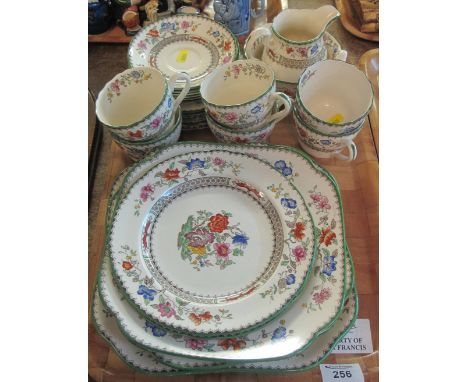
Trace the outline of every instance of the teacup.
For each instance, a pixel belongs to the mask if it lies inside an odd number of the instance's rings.
[[[274,73],[268,65],[256,59],[250,60],[240,60],[220,66],[204,79],[200,88],[201,97],[207,112],[215,121],[225,126],[238,130],[253,128],[263,123],[278,121],[286,116],[290,110],[289,97],[283,93],[277,92]],[[284,104],[284,109],[275,113],[269,113],[276,101],[279,106]]]
[[[180,107],[175,112],[175,117],[172,123],[160,138],[156,138],[144,143],[138,142],[132,143],[119,138],[115,139],[118,145],[123,149],[124,149],[131,159],[137,160],[151,152],[155,152],[160,149],[166,146],[177,142],[181,134],[182,122],[182,115]]]
[[[371,84],[363,72],[346,62],[334,60],[325,60],[308,67],[302,74],[296,90],[296,111],[307,126],[312,127],[322,133],[333,135],[347,134],[355,131],[364,121],[371,108],[373,100],[373,92]]]
[[[131,141],[136,141],[156,137],[166,129],[172,118],[173,114],[187,94],[190,89],[190,77],[184,73],[175,74],[167,81],[163,74],[156,69],[148,67],[139,67],[126,70],[116,76],[106,84],[99,94],[96,104],[96,115],[105,127],[118,136]],[[175,101],[172,94],[177,79],[184,79],[185,87]]]
[[[247,130],[232,130],[221,125],[214,120],[206,112],[206,120],[211,131],[219,142],[228,143],[255,143],[266,142],[272,133],[277,121],[262,124],[254,130],[251,129]],[[277,107],[273,106],[272,112],[276,112]]]
[[[351,161],[357,158],[357,148],[353,140],[361,130],[361,126],[357,131],[350,135],[334,136],[324,134],[308,126],[301,118],[294,109],[293,115],[295,123],[296,132],[298,133],[299,142],[302,148],[312,156],[320,158],[330,158],[335,157],[341,160]],[[347,148],[348,150],[348,156],[341,153]]]

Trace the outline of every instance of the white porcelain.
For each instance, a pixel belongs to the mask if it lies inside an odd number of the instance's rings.
[[[264,63],[258,60],[240,60],[219,67],[204,79],[200,88],[201,97],[207,111],[214,120],[219,123],[237,130],[252,128],[262,123],[267,123],[280,120],[289,113],[291,105],[287,95],[276,91],[275,78],[273,71]],[[275,113],[270,112],[276,101],[280,105],[284,105],[284,109]]]
[[[277,90],[283,92],[294,99],[296,95],[296,91],[297,83],[303,71],[302,69],[296,70],[289,69],[279,66],[272,68],[275,72]],[[244,46],[245,55],[247,59],[255,58],[261,60],[264,49],[264,43],[267,38],[267,36],[263,34],[258,34],[252,33],[246,40]],[[346,61],[347,55],[347,50],[342,50],[340,45],[334,37],[329,32],[325,32],[323,36],[324,44],[327,51],[327,58]],[[285,78],[289,78],[293,80],[293,82],[282,81]],[[266,24],[269,25],[271,28],[271,24]]]
[[[372,106],[373,98],[372,85],[363,72],[352,65],[341,61],[333,60],[325,60],[308,67],[303,73],[297,86],[296,107],[297,112],[305,123],[322,133],[335,135],[350,134],[363,124]]]
[[[176,112],[174,120],[171,123],[168,128],[161,136],[156,139],[152,139],[146,142],[136,142],[134,143],[122,140],[116,137],[115,139],[118,145],[125,150],[131,159],[136,160],[140,159],[149,153],[154,152],[166,146],[178,142],[181,133],[183,120],[181,111],[179,106]]]
[[[118,74],[106,84],[99,94],[96,103],[96,114],[102,124],[114,134],[127,140],[134,141],[144,140],[156,137],[165,130],[173,117],[174,112],[182,101],[190,88],[190,80],[185,73],[174,74],[168,82],[159,70],[151,68],[135,68],[126,70]],[[184,89],[175,101],[171,91],[178,78],[186,82]]]
[[[285,9],[274,18],[273,23],[262,26],[254,30],[249,37],[251,42],[246,41],[246,46],[251,44],[256,45],[255,40],[263,39],[264,48],[262,54],[262,60],[272,67],[279,80],[287,82],[297,82],[301,72],[308,66],[327,57],[327,52],[324,41],[323,36],[328,25],[340,15],[336,8],[330,5],[325,5],[317,9]]]
[[[250,156],[236,153],[214,151],[209,153],[197,152],[178,156],[158,164],[134,184],[119,206],[109,232],[109,249],[115,274],[127,295],[141,313],[150,319],[178,330],[190,331],[208,336],[215,336],[240,331],[260,325],[274,317],[294,301],[309,275],[314,256],[314,234],[308,210],[302,197],[274,168]],[[300,237],[291,237],[289,225],[301,222],[303,233]],[[274,184],[282,186],[276,191]],[[288,276],[291,282],[284,281]]]
[[[272,122],[264,124],[252,131],[249,129],[248,131],[240,130],[238,131],[229,129],[219,124],[210,117],[209,114],[206,114],[206,120],[210,129],[218,141],[218,142],[229,143],[253,143],[266,142],[270,136],[277,122]]]
[[[302,120],[294,109],[293,115],[296,129],[301,147],[308,153],[314,157],[323,158],[330,158],[334,157],[346,161],[351,161],[357,158],[357,148],[353,140],[360,131],[361,127],[359,127],[357,131],[349,135],[337,136],[326,135],[311,128]],[[346,155],[342,153],[347,150],[348,154]]]
[[[209,18],[198,15],[182,14],[177,14],[162,18],[143,28],[135,35],[129,45],[128,54],[128,62],[130,67],[150,66],[158,69],[168,78],[179,72],[186,72],[191,79],[193,88],[198,88],[202,79],[217,66],[236,60],[239,55],[239,47],[236,37],[223,25]],[[177,82],[176,89],[182,88],[184,84]]]
[[[271,358],[281,357],[306,348],[331,326],[337,319],[345,298],[345,291],[350,288],[351,267],[345,263],[345,251],[343,217],[341,211],[339,192],[335,183],[318,165],[296,149],[283,146],[224,145],[211,143],[185,143],[181,142],[146,158],[130,171],[122,181],[120,194],[123,198],[134,183],[155,166],[168,158],[195,151],[206,152],[223,149],[249,154],[269,163],[277,169],[285,179],[292,181],[294,185],[309,202],[309,210],[320,233],[318,257],[312,277],[299,298],[291,307],[265,327],[249,332],[245,339],[245,347],[236,350],[231,346],[227,349],[222,348],[216,339],[206,339],[203,346],[199,344],[192,348],[195,343],[187,342],[191,337],[178,337],[167,331],[164,335],[156,329],[150,328],[145,320],[122,297],[112,280],[110,269],[104,267],[101,275],[100,290],[105,302],[115,313],[126,335],[152,349],[205,359],[218,360],[265,360]],[[110,211],[106,218],[108,224],[112,221],[113,212],[120,204],[119,198],[109,200]],[[275,190],[282,186],[275,184]]]
[[[357,295],[355,291],[351,294],[345,309],[340,319],[330,330],[325,333],[310,347],[305,351],[278,361],[247,363],[239,363],[228,365],[224,365],[213,370],[209,368],[192,369],[189,371],[165,364],[160,354],[151,352],[132,343],[121,332],[116,319],[112,312],[106,308],[99,297],[97,290],[93,296],[92,315],[95,326],[98,332],[111,347],[117,352],[118,356],[130,366],[140,372],[155,376],[184,375],[188,373],[192,374],[214,372],[247,372],[264,373],[294,371],[305,371],[317,366],[324,361],[335,346],[351,328],[357,316]]]

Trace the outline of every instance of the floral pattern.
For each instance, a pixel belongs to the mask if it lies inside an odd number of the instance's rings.
[[[224,79],[232,78],[237,79],[241,74],[245,76],[252,77],[256,78],[261,80],[270,78],[270,74],[266,71],[265,67],[259,64],[255,64],[248,62],[243,62],[245,63],[233,64],[227,68],[224,74]]]
[[[109,103],[112,103],[113,98],[116,96],[120,96],[122,87],[127,87],[134,83],[138,84],[142,84],[146,80],[151,79],[151,73],[145,73],[145,71],[141,69],[133,69],[131,72],[119,75],[119,78],[110,83],[109,87],[107,89],[107,98]]]
[[[249,237],[239,228],[237,224],[232,225],[229,220],[233,215],[225,211],[216,214],[203,210],[197,212],[196,216],[190,215],[182,226],[178,236],[178,249],[181,250],[181,256],[183,260],[188,260],[197,271],[208,267],[217,266],[222,270],[235,263],[234,258],[244,255],[244,250],[248,244]]]
[[[198,171],[203,173],[203,169],[212,169],[216,172],[221,174],[228,170],[231,170],[233,174],[237,176],[241,169],[240,165],[231,161],[228,162],[218,157],[207,157],[200,159],[199,157],[188,160],[175,161],[169,164],[167,168],[161,171],[156,174],[157,181],[153,183],[149,183],[143,186],[140,191],[140,198],[135,201],[134,208],[136,217],[140,214],[140,209],[143,204],[149,200],[153,200],[153,194],[156,187],[167,186],[172,186],[177,184],[182,181],[185,181],[189,178],[193,171]]]
[[[205,325],[219,325],[223,320],[232,319],[231,313],[225,309],[217,309],[216,313],[204,310],[197,307],[191,307],[189,302],[177,298],[173,299],[167,296],[165,290],[159,290],[154,287],[154,280],[147,277],[142,277],[143,272],[137,259],[138,255],[136,251],[127,246],[123,246],[120,251],[124,254],[126,259],[123,263],[132,265],[123,267],[126,276],[132,280],[140,283],[137,292],[142,298],[145,305],[148,305],[156,311],[159,316],[169,319],[178,320],[183,320],[185,316],[190,319],[196,326]],[[151,330],[154,336],[163,336],[166,334],[163,329],[153,325],[149,322],[145,322],[145,330]]]

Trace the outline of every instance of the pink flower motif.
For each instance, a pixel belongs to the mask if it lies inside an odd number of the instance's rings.
[[[230,62],[231,58],[230,56],[225,56],[223,60],[224,65],[225,64],[229,62]]]
[[[112,82],[110,86],[112,91],[117,92],[121,91],[120,90],[120,88],[119,84],[120,86],[119,80],[114,80],[116,81]]]
[[[204,346],[208,343],[208,341],[204,339],[188,339],[186,340],[185,341],[185,346],[186,348],[190,348],[193,350],[202,350]]]
[[[217,166],[221,166],[225,164],[225,160],[223,160],[223,159],[219,157],[215,157],[213,160],[213,164]]]
[[[329,203],[328,202],[328,198],[326,197],[322,197],[322,198],[319,203],[319,208],[322,209],[330,209],[331,207]]]
[[[189,241],[189,246],[196,247],[204,247],[208,244],[213,242],[215,238],[215,235],[207,230],[206,228],[200,228],[196,230],[185,234],[185,236]]]
[[[303,57],[306,57],[307,55],[307,48],[301,47],[300,47],[296,49],[298,53],[301,53],[299,54]]]
[[[321,198],[321,195],[315,194],[311,194],[310,196],[313,201],[316,202],[320,202]]]
[[[306,258],[306,253],[305,249],[301,246],[295,246],[297,247],[293,248],[292,252],[296,260],[296,262],[299,262]]]
[[[221,258],[227,258],[228,256],[231,252],[229,244],[223,243],[215,243],[213,246],[217,252],[217,256]]]
[[[240,73],[241,67],[240,65],[234,65],[233,67],[233,71],[237,76]]]
[[[161,121],[161,116],[160,118],[159,116],[155,118],[150,124],[151,128],[155,129],[156,128],[158,127]]]
[[[189,28],[190,24],[188,21],[184,20],[181,24],[181,28],[184,29],[185,29]]]
[[[140,192],[140,197],[144,203],[145,202],[146,202],[149,196],[154,190],[153,186],[150,184],[146,184],[148,185],[143,186]]]
[[[329,288],[325,288],[318,292],[314,293],[312,296],[313,299],[316,304],[320,305],[331,297],[331,292]]]
[[[141,49],[146,49],[147,47],[145,41],[141,40],[137,45],[138,48]]]
[[[166,317],[168,318],[172,317],[175,313],[175,311],[171,306],[170,302],[165,302],[167,303],[163,304],[162,303],[158,305],[158,309],[162,317]]]
[[[237,119],[237,117],[235,113],[231,112],[225,114],[225,119],[229,121],[233,121]]]

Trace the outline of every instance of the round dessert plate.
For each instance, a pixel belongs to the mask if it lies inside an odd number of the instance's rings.
[[[120,292],[113,283],[109,261],[105,260],[101,271],[99,289],[105,304],[115,313],[122,330],[129,339],[150,349],[166,353],[216,361],[243,360],[249,359],[259,361],[269,358],[282,357],[308,347],[335,322],[342,308],[346,291],[349,287],[352,273],[351,266],[345,263],[344,225],[339,192],[333,178],[300,151],[284,146],[244,145],[227,145],[211,143],[187,143],[183,142],[169,147],[137,164],[128,170],[128,174],[115,185],[115,197],[110,198],[107,219],[108,224],[112,221],[113,211],[119,204],[119,199],[127,193],[133,183],[145,173],[162,161],[173,156],[198,150],[223,149],[248,153],[272,164],[284,177],[289,178],[307,200],[311,214],[319,229],[318,257],[314,269],[314,274],[301,295],[287,310],[261,329],[251,331],[240,339],[239,346],[225,344],[219,339],[207,339],[191,342],[192,337],[188,336],[183,337],[175,333],[154,325],[143,318],[122,298]],[[290,234],[301,236],[301,228],[295,226],[289,230]],[[292,281],[285,276],[284,284]]]
[[[117,209],[109,234],[109,249],[115,274],[133,305],[151,320],[180,331],[188,331],[207,336],[237,333],[266,324],[294,301],[308,277],[315,257],[315,244],[313,223],[305,202],[295,188],[271,166],[247,155],[220,151],[194,152],[178,156],[158,164],[135,182]],[[294,236],[289,233],[295,225],[300,225],[302,234]]]
[[[238,59],[239,49],[235,36],[223,25],[206,17],[194,15],[180,14],[162,18],[140,30],[133,38],[129,45],[128,56],[129,67],[146,66],[154,67],[161,71],[168,78],[176,73],[185,72],[190,76],[192,83],[192,89],[199,86],[202,79],[210,72],[219,65]],[[182,81],[176,84],[176,89],[184,86]]]

